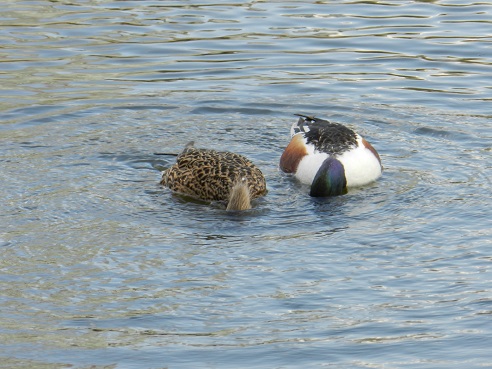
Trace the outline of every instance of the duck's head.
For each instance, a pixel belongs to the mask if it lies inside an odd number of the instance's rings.
[[[310,196],[315,197],[324,197],[341,195],[347,193],[347,184],[344,167],[340,161],[332,157],[328,157],[322,164],[315,176],[311,185]]]

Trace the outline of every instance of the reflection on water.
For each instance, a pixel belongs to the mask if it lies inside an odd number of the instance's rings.
[[[258,2],[223,5],[159,4],[149,1],[117,3],[103,2],[81,5],[35,2],[27,4],[17,0],[4,11],[4,28],[0,34],[5,56],[3,85],[9,97],[2,102],[2,109],[35,104],[45,105],[66,102],[115,105],[115,99],[126,105],[134,95],[190,101],[204,93],[223,99],[223,92],[242,100],[254,95],[270,100],[279,95],[331,94],[333,98],[351,98],[356,88],[358,95],[371,102],[424,104],[449,109],[476,109],[477,104],[466,102],[487,100],[489,89],[486,77],[490,61],[487,57],[487,26],[490,22],[490,6],[463,2],[458,4],[415,3],[381,4],[370,2],[340,2],[323,4],[295,3],[286,4]]]
[[[1,198],[0,360],[7,367],[227,367],[448,368],[488,366],[491,331],[486,319],[491,314],[490,285],[490,109],[489,4],[460,1],[408,2],[247,2],[207,3],[135,1],[40,2],[16,0],[4,6],[0,31],[2,84],[0,106],[2,146],[0,150]],[[278,161],[296,113],[312,114],[353,126],[380,151],[385,171],[376,183],[332,199],[312,199],[307,188],[278,170]],[[244,153],[261,168],[267,179],[269,193],[243,214],[229,214],[218,205],[190,201],[159,187],[160,171],[172,164],[176,158],[155,153],[178,153],[190,139],[200,146]]]

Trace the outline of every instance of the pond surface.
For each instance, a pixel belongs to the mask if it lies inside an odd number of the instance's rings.
[[[492,4],[459,0],[425,1],[105,1],[3,1],[0,30],[0,177],[0,368],[433,368],[482,368],[492,363],[492,223],[491,218],[492,66]],[[379,150],[385,171],[376,183],[331,199],[310,199],[308,189],[278,170],[278,163],[296,113],[311,114],[352,126]],[[200,147],[234,151],[247,156],[261,168],[267,179],[269,194],[243,214],[230,214],[217,205],[188,201],[159,186],[160,172],[176,159],[156,152],[178,153],[190,139]]]

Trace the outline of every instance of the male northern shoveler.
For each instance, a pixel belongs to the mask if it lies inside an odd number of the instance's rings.
[[[200,149],[194,147],[191,141],[178,156],[175,164],[163,172],[161,184],[176,192],[204,201],[227,201],[227,210],[245,210],[251,208],[251,200],[267,194],[266,181],[261,171],[248,159],[241,155],[229,152],[219,152],[214,150]]]
[[[281,170],[287,173],[294,173],[296,178],[305,184],[311,185],[310,195],[314,197],[334,196],[346,193],[348,187],[356,187],[365,185],[376,180],[382,173],[381,161],[378,153],[365,139],[351,129],[340,124],[309,116],[300,115],[299,121],[291,126],[291,140],[281,156],[280,163]]]

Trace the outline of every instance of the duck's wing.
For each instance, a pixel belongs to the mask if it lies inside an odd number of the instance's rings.
[[[302,133],[306,139],[306,143],[314,145],[315,149],[320,152],[324,152],[333,155],[338,155],[357,146],[357,134],[349,128],[341,124],[318,118],[312,116],[300,115],[299,120],[292,129],[298,133]]]

